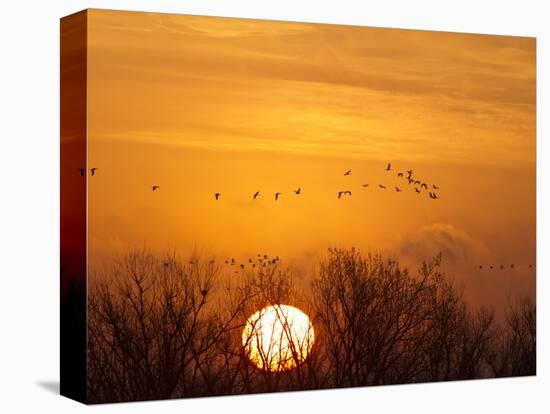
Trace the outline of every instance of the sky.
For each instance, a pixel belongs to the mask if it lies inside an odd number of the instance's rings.
[[[88,16],[88,165],[99,169],[89,182],[89,259],[92,272],[130,248],[146,247],[158,253],[173,251],[185,258],[194,251],[224,259],[230,256],[242,261],[259,253],[275,254],[306,283],[319,259],[326,257],[327,247],[357,247],[362,252],[387,254],[413,267],[440,251],[446,272],[454,278],[469,300],[501,307],[510,295],[534,294],[535,270],[527,267],[535,262],[536,230],[536,42],[529,38],[144,13],[90,10]],[[413,169],[415,178],[438,187],[439,200],[431,200],[424,190],[420,195],[398,173]],[[505,264],[505,270],[486,270],[487,266]],[[342,190],[351,190],[353,196],[336,197]],[[251,199],[256,190],[262,194],[255,200]],[[384,170],[390,161],[393,171]]]

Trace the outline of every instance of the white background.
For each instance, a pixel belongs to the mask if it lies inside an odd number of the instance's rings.
[[[189,412],[193,413],[250,411],[272,413],[304,411],[311,412],[420,412],[424,413],[505,412],[550,412],[550,369],[548,284],[543,280],[547,265],[543,256],[550,221],[541,213],[548,204],[548,192],[541,187],[548,175],[549,147],[544,138],[548,123],[550,18],[544,1],[514,0],[455,0],[451,1],[406,0],[400,1],[336,0],[331,2],[295,0],[92,1],[69,0],[25,1],[3,1],[0,17],[0,325],[0,412],[80,412],[86,410],[97,412]],[[59,376],[58,270],[59,220],[59,17],[89,7],[316,22],[532,36],[538,37],[538,290],[538,377],[310,392],[95,406],[89,408],[57,395]]]

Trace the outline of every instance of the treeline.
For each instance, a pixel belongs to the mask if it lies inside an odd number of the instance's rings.
[[[534,303],[526,298],[511,302],[504,323],[497,323],[492,308],[469,309],[459,292],[441,270],[441,256],[436,257],[414,273],[400,267],[398,262],[371,255],[362,257],[357,250],[329,249],[327,258],[312,277],[311,290],[297,289],[290,272],[277,264],[225,276],[216,261],[195,259],[185,263],[174,257],[157,257],[146,251],[135,251],[124,256],[107,272],[94,276],[88,299],[88,395],[91,403],[329,388],[530,375],[536,373],[536,315]],[[315,332],[315,343],[305,362],[290,371],[274,372],[259,369],[250,362],[242,342],[241,333],[248,317],[267,305],[288,304],[298,307],[310,316]]]

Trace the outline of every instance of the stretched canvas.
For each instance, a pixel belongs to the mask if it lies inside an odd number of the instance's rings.
[[[86,403],[101,403],[536,375],[536,40],[532,38],[90,9],[61,18],[61,394]]]

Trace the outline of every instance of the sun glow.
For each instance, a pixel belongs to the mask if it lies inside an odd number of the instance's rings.
[[[284,371],[292,369],[304,362],[311,351],[314,343],[314,332],[313,327],[307,315],[295,307],[287,305],[275,305],[266,307],[250,316],[242,333],[242,342],[246,353],[250,360],[260,369],[276,372]]]

